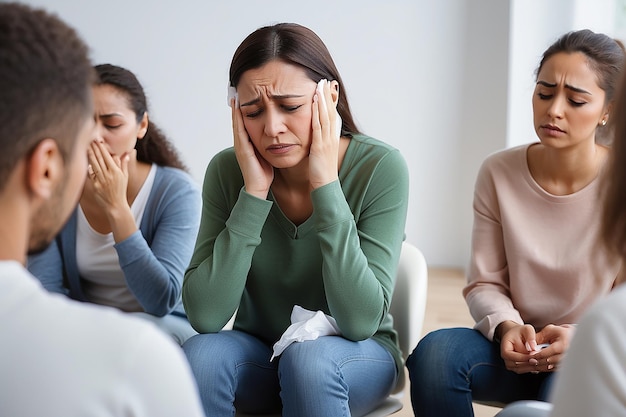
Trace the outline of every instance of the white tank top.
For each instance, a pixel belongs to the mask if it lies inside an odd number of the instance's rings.
[[[77,220],[76,253],[78,270],[82,280],[82,287],[87,300],[93,303],[115,307],[128,312],[144,311],[143,309],[128,287],[114,246],[113,233],[101,234],[94,230],[88,222],[82,210],[79,205]],[[156,164],[153,164],[145,181],[131,206],[131,210],[137,226],[139,227],[145,210],[147,201],[154,183],[156,171]]]

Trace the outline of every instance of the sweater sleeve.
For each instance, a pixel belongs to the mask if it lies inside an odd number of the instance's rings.
[[[408,199],[408,170],[405,162],[398,151],[390,151],[382,158],[370,174],[369,183],[361,204],[350,207],[338,181],[315,190],[312,195],[317,230],[323,259],[322,273],[326,297],[330,311],[345,337],[351,340],[363,340],[375,334],[388,311],[394,287],[398,260],[405,227]]]
[[[521,316],[514,306],[510,294],[508,268],[501,221],[499,203],[494,183],[489,161],[481,167],[477,178],[474,197],[474,220],[471,245],[472,249],[468,278],[468,283],[463,292],[471,314],[476,322],[475,328],[481,332],[488,340],[493,340],[495,328],[502,322],[509,320],[523,324]]]
[[[191,257],[200,219],[200,194],[198,188],[189,180],[172,176],[164,186],[156,191],[160,195],[153,201],[160,206],[153,209],[157,218],[149,220],[154,226],[150,245],[139,229],[126,239],[114,246],[118,254],[120,266],[125,276],[129,288],[146,312],[158,316],[163,316],[172,312],[180,304],[183,275]]]
[[[27,260],[27,268],[42,284],[48,291],[68,295],[69,293],[63,282],[63,263],[60,251],[55,238],[43,252],[34,255],[30,255]]]
[[[202,213],[200,226],[193,255],[183,283],[183,303],[190,323],[200,333],[216,332],[222,329],[238,308],[245,286],[255,249],[261,242],[261,232],[272,205],[270,201],[259,199],[247,193],[242,187],[243,181],[233,181],[239,171],[233,156],[229,161],[223,154],[218,154],[209,165],[204,179]]]

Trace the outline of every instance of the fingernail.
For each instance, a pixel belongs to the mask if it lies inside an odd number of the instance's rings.
[[[529,352],[533,350],[531,348],[529,342],[526,342],[525,346],[528,352],[529,350]]]
[[[552,364],[548,365],[547,369],[550,370],[551,370],[555,367],[553,366],[555,365]]]

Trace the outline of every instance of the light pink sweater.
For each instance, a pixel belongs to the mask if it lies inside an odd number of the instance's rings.
[[[611,259],[601,249],[598,239],[601,211],[601,202],[598,196],[602,175],[578,192],[564,196],[555,196],[542,189],[531,176],[526,157],[529,144],[494,153],[484,161],[477,178],[474,199],[474,218],[471,259],[468,274],[468,283],[463,292],[471,314],[476,322],[475,328],[492,341],[496,325],[509,319],[521,324],[530,324],[539,329],[548,324],[576,323],[583,312],[597,297],[610,291],[621,266],[620,260]]]

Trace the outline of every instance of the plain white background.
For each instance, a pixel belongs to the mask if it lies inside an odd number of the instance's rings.
[[[243,38],[260,26],[285,21],[303,24],[314,30],[327,45],[341,73],[354,115],[362,131],[400,149],[408,162],[411,179],[407,239],[421,248],[430,266],[466,267],[470,253],[473,184],[481,161],[493,151],[536,140],[532,125],[531,96],[534,85],[534,71],[544,49],[564,32],[585,27],[615,36],[621,29],[619,17],[625,0],[370,0],[348,1],[244,0],[225,2],[198,0],[159,1],[155,0],[24,0],[25,3],[51,10],[77,29],[90,46],[94,63],[114,63],[135,72],[148,94],[151,120],[160,126],[179,149],[195,180],[201,185],[205,168],[212,156],[232,143],[230,115],[226,102],[227,76],[232,54]]]

